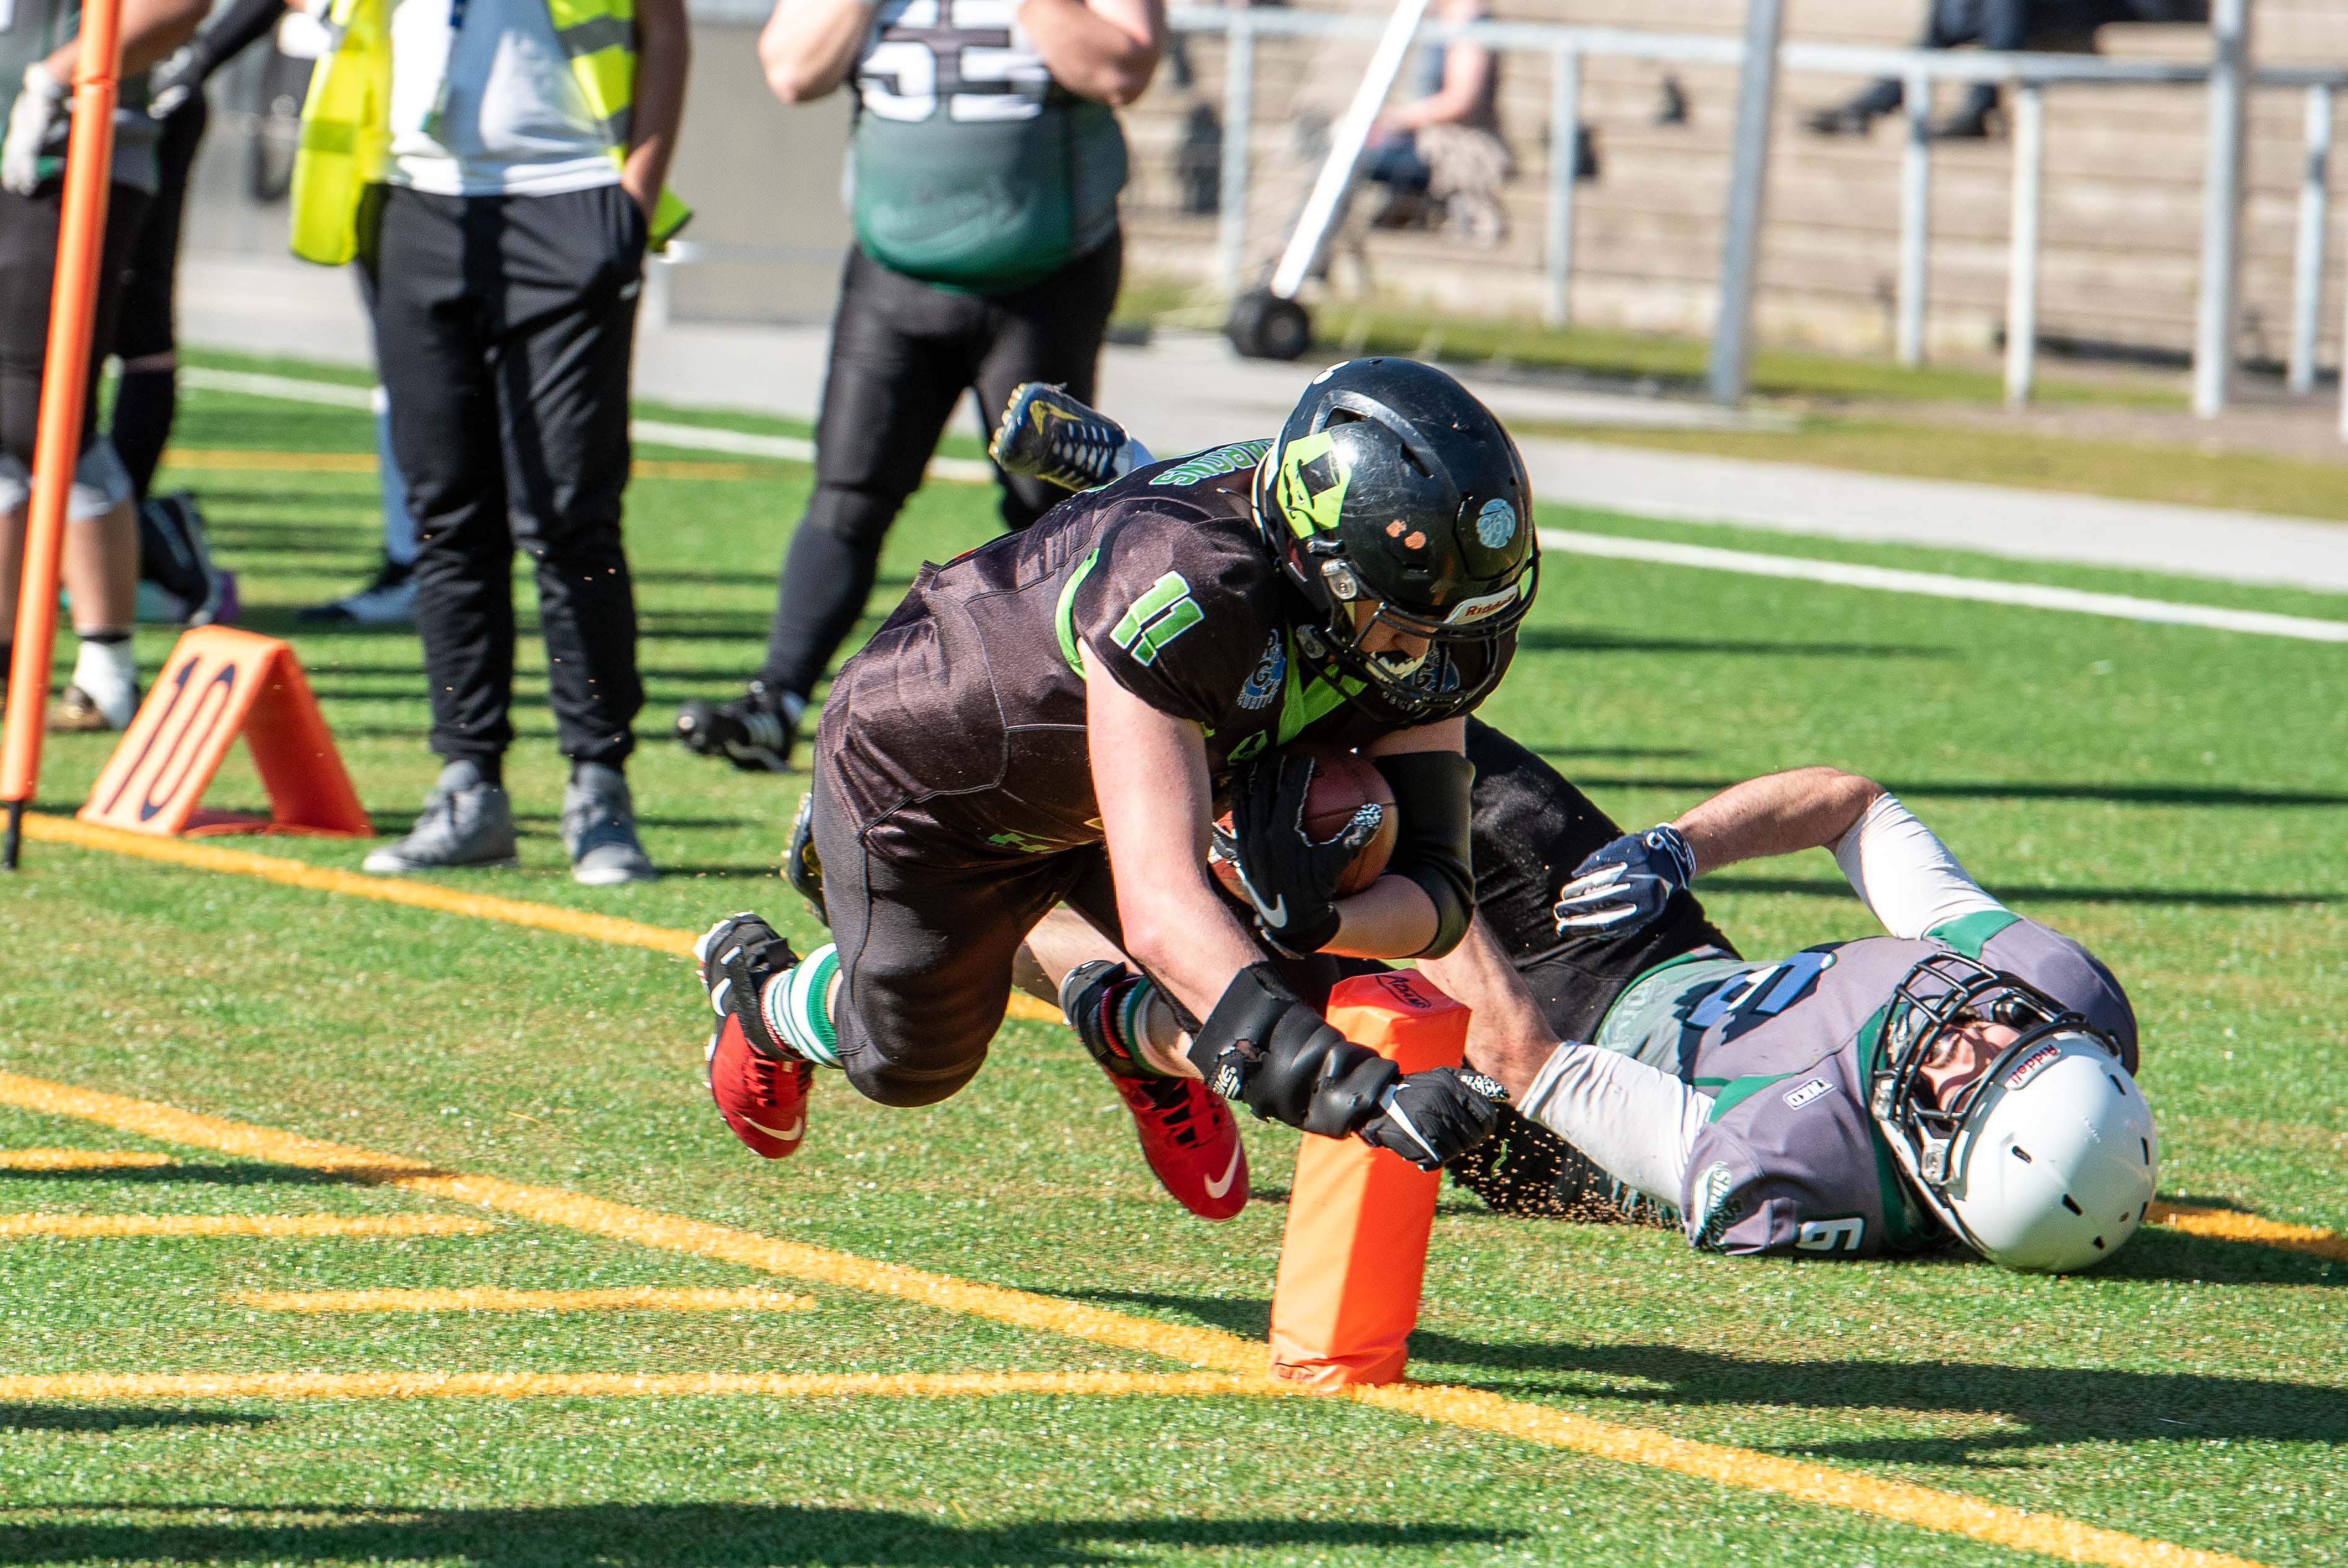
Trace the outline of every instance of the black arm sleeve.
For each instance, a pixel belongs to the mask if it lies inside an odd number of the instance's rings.
[[[237,0],[202,29],[200,38],[207,58],[205,77],[234,57],[250,45],[270,32],[287,11],[286,0]]]
[[[1374,756],[1370,759],[1393,791],[1398,817],[1396,843],[1386,871],[1411,880],[1426,893],[1437,912],[1437,937],[1417,957],[1439,958],[1450,952],[1464,937],[1475,910],[1475,885],[1471,852],[1473,767],[1464,756],[1452,752],[1431,751]]]
[[[1211,1089],[1229,1099],[1240,1100],[1260,1117],[1328,1137],[1345,1137],[1382,1112],[1382,1097],[1402,1076],[1395,1064],[1335,1030],[1282,981],[1270,964],[1258,964],[1239,971],[1196,1032],[1187,1052]]]

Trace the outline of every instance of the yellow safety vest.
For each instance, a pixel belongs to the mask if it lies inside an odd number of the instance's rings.
[[[314,69],[303,112],[300,141],[293,171],[291,246],[296,256],[330,266],[348,262],[357,254],[357,216],[366,186],[382,181],[390,142],[391,46],[388,33],[389,0],[335,0],[333,20],[339,42]],[[635,60],[633,0],[546,0],[552,23],[590,111],[599,122],[614,163],[623,163],[629,148]],[[651,248],[658,251],[684,225],[691,211],[671,190],[663,188],[649,226]]]

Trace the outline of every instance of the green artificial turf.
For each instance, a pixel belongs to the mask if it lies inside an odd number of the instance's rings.
[[[983,1399],[0,1402],[0,1562],[741,1564],[1248,1563],[1972,1563],[2027,1555],[1880,1519],[1342,1403],[1023,1395]],[[1749,773],[1829,759],[1890,782],[1993,890],[2090,943],[2127,981],[2146,1030],[2144,1083],[2163,1122],[2163,1195],[2347,1231],[2347,721],[2338,647],[1552,554],[1519,664],[1488,711],[1630,825],[1653,821]],[[1013,1023],[969,1091],[928,1111],[885,1111],[824,1080],[801,1153],[762,1165],[722,1132],[697,1077],[707,1014],[681,963],[663,954],[35,842],[0,892],[0,1067],[1178,1323],[1263,1334],[1296,1135],[1250,1123],[1257,1201],[1225,1225],[1190,1219],[1148,1177],[1114,1092],[1060,1029]],[[2348,1562],[2348,1264],[2153,1227],[2097,1274],[2051,1281],[1949,1259],[1894,1266],[1701,1258],[1669,1233],[1501,1219],[1447,1192],[1437,1222],[1413,1372],[1601,1419],[1914,1482],[2281,1565]],[[382,1239],[0,1239],[0,1373],[324,1370],[808,1371],[1178,1370],[1156,1357],[498,1215],[489,1235]],[[650,696],[633,777],[658,885],[583,890],[563,874],[542,651],[525,641],[511,764],[524,866],[446,883],[689,929],[751,906],[807,938],[814,926],[771,870],[805,776],[753,777],[686,756],[661,737],[681,698],[727,694],[757,662],[781,544],[806,496],[806,469],[754,464],[747,480],[639,479],[629,499]],[[297,630],[293,609],[353,587],[375,551],[373,484],[363,475],[186,469],[245,589],[248,627],[293,638],[377,825],[404,828],[433,776],[414,636]],[[165,1149],[180,1165],[0,1174],[0,1212],[459,1213],[447,1202],[0,1108],[0,1148]],[[459,1286],[771,1286],[813,1297],[806,1312],[300,1317],[236,1305],[234,1291]],[[1555,512],[1549,523],[2348,619],[2342,599]],[[1868,917],[1817,855],[1733,868],[1698,889],[1749,953],[1865,933]],[[176,437],[185,448],[368,451],[365,414],[199,392]],[[915,570],[993,532],[988,493],[940,483],[918,495],[891,543],[877,611]],[[42,804],[77,804],[109,749],[104,737],[50,739]],[[357,845],[296,838],[246,848],[351,866]],[[211,803],[258,806],[259,782],[239,754]],[[171,634],[140,636],[150,671]]]

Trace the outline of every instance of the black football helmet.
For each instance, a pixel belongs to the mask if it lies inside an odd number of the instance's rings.
[[[1303,655],[1353,678],[1418,723],[1466,712],[1497,683],[1508,662],[1502,644],[1530,608],[1539,575],[1529,485],[1521,456],[1493,414],[1446,372],[1415,361],[1381,357],[1344,361],[1316,376],[1258,466],[1254,493],[1256,526],[1308,609],[1297,636]],[[1423,659],[1369,653],[1360,647],[1371,628],[1381,623],[1431,646]],[[1357,605],[1372,612],[1356,625]]]

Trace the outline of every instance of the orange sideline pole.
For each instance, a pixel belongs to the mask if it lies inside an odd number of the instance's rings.
[[[83,406],[110,181],[114,115],[118,97],[120,0],[86,0],[82,14],[56,268],[14,642],[15,659],[0,742],[0,799],[7,807],[0,864],[14,871],[18,864],[23,811],[36,791],[53,651],[60,549],[69,488],[80,450]]]

